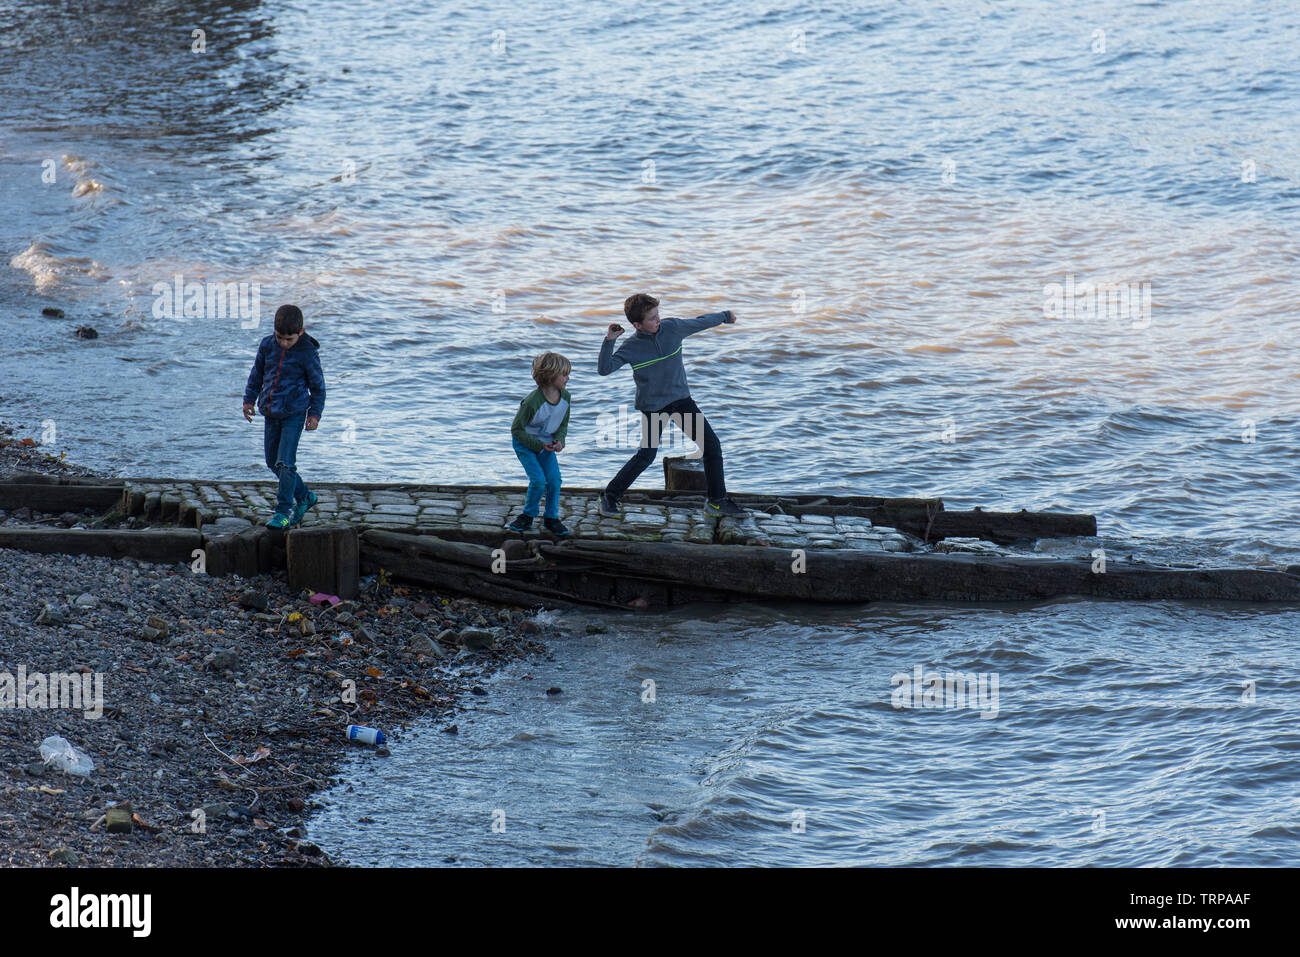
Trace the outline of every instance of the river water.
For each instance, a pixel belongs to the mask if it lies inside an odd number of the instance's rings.
[[[721,435],[732,489],[942,496],[948,506],[1095,512],[1105,544],[1212,565],[1297,561],[1297,221],[1300,211],[1295,9],[1291,4],[970,2],[696,5],[621,1],[539,12],[526,4],[131,2],[0,6],[0,416],[73,460],[114,474],[261,477],[260,434],[237,413],[245,375],[277,303],[298,302],[319,342],[330,393],[321,430],[305,439],[299,460],[307,480],[521,482],[506,433],[537,351],[559,350],[575,361],[566,483],[602,485],[623,457],[597,441],[597,420],[632,404],[629,376],[594,374],[601,334],[631,291],[655,292],[666,316],[733,308],[741,321],[687,340],[692,391]],[[556,646],[555,661],[501,676],[473,723],[414,736],[350,795],[322,839],[358,861],[850,862],[1273,862],[1295,847],[1295,620],[1287,608],[1061,602],[1025,608],[693,609]],[[892,708],[891,676],[918,667],[1000,675],[999,715]],[[243,284],[247,313],[168,309],[177,275],[182,283]],[[485,805],[507,813],[502,835],[482,825]],[[640,679],[661,681],[656,706],[640,703]]]

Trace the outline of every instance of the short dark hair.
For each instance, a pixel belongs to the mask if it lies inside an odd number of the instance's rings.
[[[304,324],[303,314],[298,306],[290,304],[286,304],[279,307],[276,312],[274,321],[275,333],[285,335],[291,335],[302,331]]]
[[[626,299],[624,305],[625,316],[631,322],[636,324],[642,321],[646,312],[660,304],[658,299],[646,293],[636,293]]]

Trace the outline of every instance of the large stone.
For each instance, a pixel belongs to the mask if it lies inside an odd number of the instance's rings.
[[[48,626],[56,626],[64,623],[64,616],[62,611],[58,606],[48,603],[44,603],[36,619],[36,624]]]
[[[406,649],[408,652],[440,658],[446,657],[446,651],[434,640],[423,634],[418,634],[412,638]]]
[[[366,497],[369,502],[377,506],[381,504],[414,504],[414,496],[408,493],[385,491],[371,491]]]
[[[240,658],[235,652],[228,650],[220,650],[207,657],[206,662],[210,670],[223,672],[235,670],[240,664]]]
[[[216,537],[236,534],[251,527],[252,523],[248,518],[232,515],[227,515],[218,518],[211,522],[202,525],[201,532],[205,537]]]
[[[381,503],[376,505],[372,514],[373,516],[393,514],[394,515],[413,516],[418,514],[420,510],[418,505],[406,503]]]
[[[460,644],[468,650],[472,651],[488,649],[494,642],[495,636],[490,632],[483,629],[463,629],[458,636]]]

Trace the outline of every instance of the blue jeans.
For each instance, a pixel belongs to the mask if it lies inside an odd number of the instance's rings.
[[[562,480],[556,454],[548,450],[533,451],[512,437],[512,445],[529,478],[529,484],[523,514],[537,517],[539,502],[545,492],[545,518],[558,518],[559,499]]]
[[[308,489],[296,470],[296,455],[299,442],[305,425],[306,412],[281,419],[264,417],[264,449],[267,466],[279,477],[276,512],[292,518],[294,502],[307,498]]]

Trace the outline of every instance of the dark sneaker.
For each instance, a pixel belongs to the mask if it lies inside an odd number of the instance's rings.
[[[599,497],[599,515],[606,517],[621,517],[622,513],[620,499],[612,496],[605,492],[602,492]]]
[[[511,522],[505,525],[506,530],[518,533],[524,533],[532,528],[533,517],[522,513]]]
[[[285,529],[290,527],[292,523],[291,518],[277,511],[266,524],[268,528]]]
[[[557,536],[566,536],[571,534],[569,529],[557,518],[545,518],[543,523],[547,531]]]
[[[294,511],[291,522],[294,526],[300,524],[303,520],[307,512],[317,504],[318,500],[318,496],[313,492],[309,490],[307,498],[297,502],[294,507]]]
[[[749,511],[734,503],[729,496],[720,500],[708,502],[703,509],[707,516],[719,517],[726,516],[740,516],[747,515]]]

